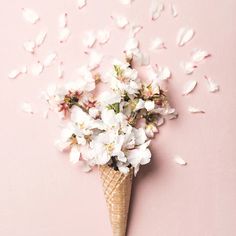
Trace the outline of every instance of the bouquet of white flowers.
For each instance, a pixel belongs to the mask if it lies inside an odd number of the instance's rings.
[[[175,110],[169,106],[164,92],[160,88],[157,81],[144,82],[140,80],[137,70],[133,69],[131,65],[131,60],[127,59],[125,63],[118,61],[114,61],[112,70],[106,74],[106,79],[85,67],[79,69],[80,80],[68,83],[64,86],[52,86],[43,94],[49,104],[51,109],[55,109],[60,112],[67,121],[66,125],[62,130],[60,139],[56,141],[57,147],[62,151],[68,150],[70,161],[74,163],[82,162],[86,170],[91,170],[94,166],[98,166],[100,171],[103,182],[105,196],[109,208],[111,221],[114,235],[125,236],[133,173],[135,176],[141,166],[150,162],[151,154],[149,147],[150,142],[154,135],[158,130],[158,126],[163,124],[165,116],[175,116]],[[107,83],[108,91],[98,93],[97,88],[99,83]]]

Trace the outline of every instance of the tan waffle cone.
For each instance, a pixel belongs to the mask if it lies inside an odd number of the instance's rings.
[[[129,172],[129,173],[125,175],[118,171],[116,171],[112,168],[106,165],[99,167],[103,184],[104,193],[109,211],[110,220],[112,227],[113,232],[113,236],[126,236],[126,229],[128,217],[130,199],[131,193],[133,170]]]

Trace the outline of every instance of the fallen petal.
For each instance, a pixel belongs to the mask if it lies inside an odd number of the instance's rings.
[[[35,42],[33,41],[28,41],[24,43],[23,46],[25,50],[26,51],[32,53],[34,53],[36,46]]]
[[[187,165],[187,162],[184,160],[178,155],[177,154],[174,158],[175,163],[181,165]]]
[[[164,10],[164,6],[163,2],[162,2],[158,0],[152,0],[150,7],[149,12],[151,19],[151,20],[155,20],[159,18],[161,15],[161,14]]]
[[[61,63],[58,65],[58,78],[61,79],[62,79],[64,75],[63,62],[59,62]]]
[[[192,60],[193,62],[197,62],[197,63],[202,61],[210,56],[210,55],[207,51],[199,49],[195,49],[192,55]]]
[[[128,5],[132,3],[134,1],[132,0],[120,0],[120,3],[126,5]]]
[[[205,80],[206,79],[208,83],[208,88],[209,92],[213,92],[212,93],[219,91],[219,85],[209,77],[208,76],[204,76]]]
[[[189,112],[192,113],[204,113],[206,112],[200,109],[195,107],[189,106],[188,109]]]
[[[195,33],[193,29],[187,28],[181,28],[178,33],[177,35],[177,39],[176,41],[178,46],[183,46],[192,39]]]
[[[100,53],[93,51],[91,53],[90,51],[89,58],[89,64],[88,66],[90,70],[93,70],[100,66],[100,64],[103,58],[103,55]]]
[[[166,47],[163,41],[161,41],[163,40],[159,38],[155,38],[151,43],[150,50],[153,51],[159,49],[166,49]]]
[[[170,3],[171,14],[173,17],[177,17],[178,15],[178,13],[176,7],[173,3]]]
[[[191,62],[181,62],[180,65],[184,72],[184,73],[188,75],[193,73],[194,71],[197,67],[197,65],[195,63]]]
[[[10,79],[14,79],[18,77],[21,73],[22,72],[17,69],[15,69],[11,71],[8,75],[8,76]]]
[[[192,92],[195,88],[197,84],[197,81],[193,80],[189,80],[189,81],[185,83],[183,90],[182,95],[187,95]]]
[[[71,33],[69,29],[70,28],[64,27],[66,28],[61,28],[59,31],[59,42],[62,43],[66,42],[68,39]]]
[[[86,0],[77,0],[77,6],[80,10],[81,9],[86,6],[87,2]]]
[[[47,35],[47,31],[45,30],[42,31],[36,36],[35,43],[37,47],[40,47],[43,43],[45,40]]]
[[[33,76],[37,76],[41,74],[43,70],[43,66],[38,60],[38,62],[32,65],[31,68],[31,72]]]
[[[125,26],[129,23],[128,19],[124,16],[111,16],[111,17],[115,22],[117,26],[118,27],[122,29],[126,27]]]
[[[135,37],[137,33],[143,29],[143,26],[137,25],[132,24],[130,28],[130,31],[129,36],[131,37]]]
[[[64,13],[60,15],[58,19],[58,24],[59,28],[62,28],[67,27],[67,23],[68,19],[67,18],[68,14],[66,13]]]
[[[22,14],[24,19],[28,22],[32,24],[34,24],[40,20],[38,19],[40,19],[38,15],[34,10],[27,8],[22,8]]]
[[[54,51],[53,53],[50,53],[45,59],[43,63],[44,66],[47,67],[51,65],[55,59],[56,59],[57,55]]]
[[[110,31],[106,30],[99,30],[97,33],[97,39],[100,44],[104,44],[108,42],[110,38]]]
[[[96,41],[96,36],[94,32],[93,31],[89,31],[87,32],[86,32],[83,40],[83,44],[87,47],[89,48],[93,47]]]
[[[32,107],[33,106],[29,103],[25,102],[23,104],[22,102],[21,109],[22,111],[27,113],[34,114]]]

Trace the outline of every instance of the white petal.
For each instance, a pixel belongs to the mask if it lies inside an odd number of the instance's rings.
[[[139,46],[139,41],[135,38],[129,38],[126,43],[125,47],[125,51],[127,52],[132,51],[138,48]]]
[[[78,162],[80,158],[80,153],[77,147],[78,146],[73,146],[70,152],[70,162],[72,162],[74,164]]]
[[[168,67],[164,67],[160,69],[160,74],[158,78],[161,80],[166,80],[170,78],[171,76],[171,72],[169,68]]]
[[[17,69],[15,69],[11,71],[8,75],[8,76],[10,79],[14,79],[18,77],[21,73],[22,72]]]
[[[31,72],[33,76],[37,76],[41,74],[43,70],[43,66],[38,60],[38,62],[32,65],[31,68]]]
[[[104,44],[108,42],[110,38],[110,31],[106,30],[99,30],[97,34],[97,39],[100,44]]]
[[[28,71],[27,66],[25,65],[20,68],[20,72],[23,74],[26,74]]]
[[[192,113],[204,113],[206,112],[200,109],[195,107],[189,106],[188,109],[189,112]]]
[[[34,10],[27,8],[22,8],[22,14],[25,20],[28,22],[32,24],[35,24],[40,19],[38,15]]]
[[[64,75],[63,62],[59,62],[61,63],[59,64],[57,70],[58,74],[58,78],[60,79],[63,78]]]
[[[35,42],[37,47],[40,47],[43,43],[45,40],[47,35],[47,31],[45,30],[41,31],[36,37]]]
[[[81,162],[82,166],[81,167],[83,172],[87,172],[86,173],[91,171],[92,170],[91,166],[85,161],[83,161]]]
[[[29,103],[23,102],[25,103],[22,103],[21,107],[22,111],[26,112],[27,113],[33,114],[34,113],[32,107],[33,106]]]
[[[126,5],[130,4],[134,1],[132,0],[120,0],[120,3]]]
[[[93,47],[96,41],[96,36],[94,32],[93,31],[90,31],[86,32],[84,37],[83,39],[83,43],[86,47],[90,48]]]
[[[132,24],[130,28],[129,36],[131,37],[135,37],[138,32],[143,29],[143,26],[137,25]]]
[[[67,27],[67,18],[68,14],[66,13],[64,13],[60,15],[58,19],[58,24],[59,28],[63,28]]]
[[[177,17],[178,15],[177,9],[176,8],[174,4],[172,3],[170,3],[171,14],[173,17]]]
[[[208,76],[204,76],[208,83],[208,88],[209,92],[213,92],[212,93],[219,91],[219,85],[209,77]]]
[[[150,13],[151,20],[155,20],[159,18],[160,17],[162,12],[164,11],[164,6],[163,2],[162,2],[158,0],[152,0],[149,11]]]
[[[118,27],[122,29],[126,27],[125,26],[129,23],[128,19],[124,16],[112,16],[112,18],[115,22],[117,26]]]
[[[50,53],[45,59],[43,63],[44,66],[47,67],[51,65],[55,59],[56,59],[57,55],[54,51],[53,53]]]
[[[80,10],[81,9],[86,6],[87,2],[87,0],[77,0],[77,6]]]
[[[28,41],[24,43],[23,46],[26,51],[32,53],[34,53],[36,45],[34,41]]]
[[[180,157],[179,155],[175,155],[174,160],[176,164],[183,165],[187,165],[187,162]]]
[[[97,66],[98,68],[102,60],[103,56],[103,54],[93,51],[91,53],[90,51],[89,58],[89,65],[88,65],[90,70],[93,70],[97,68]]]
[[[189,28],[184,28],[184,27],[180,29],[177,35],[177,39],[176,41],[178,46],[183,46],[192,39],[195,33],[193,29]]]
[[[66,27],[64,28],[59,29],[59,42],[62,43],[67,41],[71,33],[70,29]]]
[[[194,63],[192,62],[181,62],[180,65],[184,72],[184,73],[190,75],[188,74],[192,74],[197,67],[198,66]]]
[[[197,85],[197,81],[193,80],[189,80],[189,81],[185,83],[183,90],[182,95],[186,95],[192,92],[196,86]]]
[[[199,49],[195,49],[197,50],[194,50],[192,57],[192,61],[195,62],[200,62],[204,60],[206,58],[210,56],[210,55],[207,51]]]
[[[144,105],[144,106],[148,112],[149,111],[150,111],[154,109],[155,108],[155,104],[154,101],[146,101]]]
[[[151,51],[159,49],[166,49],[166,47],[163,41],[161,41],[163,40],[159,38],[155,38],[151,43],[150,49]]]

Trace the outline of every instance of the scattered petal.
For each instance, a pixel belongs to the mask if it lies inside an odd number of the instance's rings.
[[[42,31],[36,36],[35,43],[37,47],[40,47],[43,43],[45,40],[47,35],[47,31],[45,30]]]
[[[178,13],[176,7],[173,3],[170,3],[171,14],[173,17],[177,17],[178,15]]]
[[[98,68],[102,60],[103,56],[102,54],[94,51],[92,51],[91,53],[90,51],[89,58],[89,64],[88,66],[90,70],[93,70],[97,68],[97,66]]]
[[[192,113],[204,113],[206,112],[200,109],[195,107],[189,106],[188,109],[189,112]]]
[[[120,0],[120,3],[126,5],[128,5],[132,3],[134,1],[132,0]]]
[[[151,5],[149,10],[150,14],[151,20],[155,20],[159,18],[161,15],[161,14],[164,10],[164,6],[163,2],[162,2],[158,0],[152,0]]]
[[[192,39],[195,33],[193,29],[188,28],[184,28],[184,27],[180,29],[177,35],[177,41],[176,41],[178,46],[181,46],[179,47],[183,46]]]
[[[23,65],[20,69],[20,71],[22,74],[26,74],[28,72],[27,67],[25,64],[24,67]]]
[[[24,43],[23,46],[26,51],[32,53],[34,53],[36,46],[35,42],[33,41],[28,41]]]
[[[111,16],[111,17],[115,22],[117,26],[118,27],[122,29],[126,27],[125,26],[129,23],[128,19],[124,16]]]
[[[178,155],[177,154],[174,158],[175,163],[181,165],[187,165],[187,162],[184,160]]]
[[[213,92],[212,93],[219,91],[219,85],[209,77],[208,76],[204,76],[205,80],[206,79],[208,83],[208,88],[209,92]]]
[[[68,14],[66,13],[64,13],[60,15],[58,19],[58,24],[59,28],[63,28],[67,27],[67,23],[68,19],[67,18]]]
[[[61,63],[58,65],[58,77],[59,79],[63,78],[64,75],[63,62],[59,62]]]
[[[191,62],[181,62],[180,65],[184,72],[184,73],[188,75],[193,73],[194,71],[197,67],[197,65],[195,63]]]
[[[96,36],[94,32],[93,31],[89,31],[87,32],[86,32],[83,40],[83,44],[87,47],[89,48],[93,47],[96,41]]]
[[[210,56],[210,55],[207,51],[199,49],[195,49],[192,55],[192,60],[193,62],[197,62],[197,63],[202,61]]]
[[[99,30],[97,33],[97,39],[100,44],[104,44],[108,42],[110,38],[110,31],[106,30]]]
[[[22,72],[17,69],[15,69],[11,71],[8,75],[8,76],[10,79],[14,79],[18,77],[21,73]]]
[[[125,47],[125,51],[127,52],[131,52],[137,49],[138,49],[139,46],[139,42],[136,38],[132,37],[133,38],[129,38],[126,43]]]
[[[130,36],[131,37],[135,37],[137,33],[143,29],[143,26],[137,25],[132,24],[130,27],[129,37]]]
[[[28,22],[32,24],[34,24],[40,20],[38,19],[40,19],[38,15],[34,10],[27,8],[22,8],[22,14],[24,19]]]
[[[47,67],[51,65],[55,59],[56,59],[57,55],[54,51],[53,53],[50,53],[46,58],[43,63],[44,66]]]
[[[33,76],[37,76],[41,74],[43,70],[43,66],[38,60],[38,62],[32,65],[31,68],[31,72]]]
[[[29,103],[25,102],[21,104],[23,105],[21,107],[22,111],[27,113],[34,114],[32,107],[33,106]]]
[[[183,90],[182,95],[187,95],[192,92],[195,88],[197,84],[197,81],[193,80],[189,80],[189,81],[185,83]]]
[[[86,6],[87,2],[87,0],[77,0],[77,6],[80,10],[81,9]]]
[[[153,51],[159,49],[166,49],[166,47],[163,41],[161,41],[163,40],[159,38],[155,38],[151,43],[150,50]]]
[[[59,42],[62,43],[66,42],[68,39],[71,33],[69,29],[70,28],[64,27],[66,28],[61,28],[59,31]]]
[[[167,67],[162,67],[164,68],[159,68],[159,74],[158,79],[161,80],[166,80],[170,78],[171,76],[171,72],[169,68]]]

